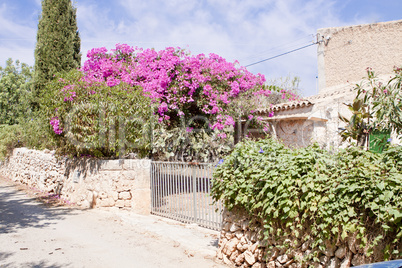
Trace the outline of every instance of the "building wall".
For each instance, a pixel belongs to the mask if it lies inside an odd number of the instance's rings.
[[[322,41],[318,46],[318,60],[319,92],[328,91],[335,87],[342,88],[352,85],[359,81],[366,76],[366,68],[370,67],[378,74],[386,78],[393,72],[393,66],[402,66],[402,51],[401,47],[402,41],[402,20],[344,27],[318,29],[318,34]]]
[[[276,137],[287,145],[293,147],[304,147],[316,142],[325,148],[332,149],[342,147],[341,139],[339,133],[340,129],[346,125],[339,119],[339,114],[350,118],[351,113],[345,103],[351,103],[355,97],[355,92],[350,89],[329,92],[325,92],[305,99],[315,104],[308,107],[294,109],[290,109],[276,112],[274,116],[268,119],[272,123],[275,130]]]

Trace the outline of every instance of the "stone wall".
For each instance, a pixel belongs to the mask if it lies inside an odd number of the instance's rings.
[[[400,49],[402,40],[402,20],[344,27],[318,29],[317,34],[322,42],[318,44],[318,80],[320,93],[330,90],[334,87],[356,83],[366,76],[366,68],[371,67],[375,71],[377,75],[382,75],[386,78],[393,73],[393,66],[400,66],[402,59],[402,50]]]
[[[364,253],[364,249],[360,249],[356,243],[356,238],[351,236],[344,240],[336,243],[325,242],[325,250],[318,252],[319,262],[309,261],[301,261],[314,253],[311,247],[311,240],[304,241],[295,237],[280,237],[276,239],[271,237],[267,240],[262,240],[263,229],[258,221],[251,219],[240,209],[236,209],[230,212],[226,211],[223,214],[223,225],[219,241],[219,247],[217,253],[217,258],[227,264],[233,267],[271,268],[288,267],[292,268],[313,267],[345,268],[373,262],[382,261],[384,257],[380,248],[375,248],[374,253],[368,258]]]
[[[25,148],[17,148],[9,158],[0,165],[0,174],[15,181],[50,193],[57,194],[66,199],[84,208],[103,207],[111,207],[126,208],[138,213],[145,214],[150,214],[150,171],[151,161],[144,159],[139,160],[135,159],[113,160],[83,159],[78,159],[56,158],[53,152],[48,150],[42,151],[33,150]]]

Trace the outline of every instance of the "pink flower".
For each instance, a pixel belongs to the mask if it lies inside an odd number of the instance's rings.
[[[225,139],[227,137],[226,133],[218,133],[220,134],[216,135],[222,139]]]
[[[52,125],[53,129],[54,132],[59,135],[62,134],[63,130],[63,129],[59,127],[59,122],[60,124],[58,117],[53,117],[50,121],[50,125]]]
[[[230,126],[230,125],[233,126],[235,125],[235,122],[231,116],[227,116],[225,123],[225,125]]]

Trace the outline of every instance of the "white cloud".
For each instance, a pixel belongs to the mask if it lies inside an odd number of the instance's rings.
[[[308,44],[314,40],[313,36],[318,28],[360,23],[364,21],[364,17],[342,19],[335,9],[335,5],[343,5],[337,0],[247,0],[172,0],[168,1],[154,0],[117,0],[112,2],[81,0],[77,2],[77,16],[82,45],[83,59],[90,48],[105,46],[110,49],[117,43],[125,43],[134,46],[162,49],[169,46],[187,47],[194,54],[203,53],[207,54],[212,52],[220,55],[231,61],[238,59],[243,66],[248,64],[277,55]],[[301,77],[301,84],[308,96],[315,92],[316,62],[316,47],[310,47],[300,51],[250,67],[249,70],[255,73],[259,72],[265,74],[268,79],[293,74]],[[36,21],[29,26],[7,16],[7,7],[4,3],[0,8],[0,37],[4,35],[9,39],[22,37],[25,41],[15,42],[11,45],[3,40],[0,44],[0,56],[11,55],[16,59],[18,55],[32,59],[32,64],[36,30]],[[40,7],[40,0],[35,0],[36,5]]]
[[[342,24],[330,11],[333,1],[312,0],[308,1],[292,0],[288,1],[276,0],[259,1],[223,0],[212,0],[202,1],[190,0],[158,1],[118,0],[115,5],[120,6],[123,12],[120,17],[113,17],[112,5],[107,9],[92,5],[78,4],[78,16],[84,52],[94,46],[105,46],[110,48],[116,43],[126,42],[132,46],[149,47],[161,49],[167,46],[188,46],[192,53],[216,53],[232,61],[239,59],[240,63],[245,65],[303,46],[314,40],[313,35],[320,26],[332,23]],[[316,54],[315,47],[307,49],[275,60],[250,67],[250,71],[263,73],[269,78],[294,74],[302,77],[302,85],[308,94],[314,93],[315,89],[316,65]]]
[[[34,61],[34,57],[33,53],[35,45],[36,35],[36,25],[32,26],[20,21],[13,19],[14,15],[11,8],[7,4],[3,3],[0,7],[0,57],[1,61],[0,64],[4,65],[6,60],[9,58],[17,59],[30,65],[33,65]]]

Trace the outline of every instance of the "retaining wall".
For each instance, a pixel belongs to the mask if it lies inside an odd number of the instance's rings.
[[[263,229],[261,223],[254,219],[248,217],[244,211],[240,209],[235,209],[230,212],[224,210],[223,217],[223,227],[220,235],[219,246],[217,253],[217,258],[227,264],[233,267],[272,268],[282,267],[299,268],[309,267],[322,268],[326,267],[333,268],[345,268],[373,262],[384,261],[384,256],[383,251],[384,247],[381,243],[375,248],[373,254],[368,257],[365,253],[367,249],[359,247],[356,238],[352,235],[348,237],[343,241],[330,242],[325,240],[325,250],[315,252],[311,247],[312,240],[306,240],[294,237],[270,237],[266,240],[262,240]],[[317,253],[318,261],[310,260],[308,256],[312,256]],[[308,230],[306,230],[306,235],[308,234]]]
[[[128,159],[116,160],[80,159],[56,158],[53,151],[46,150],[42,151],[33,150],[25,148],[17,148],[9,158],[0,165],[0,174],[17,182],[51,193],[57,194],[66,199],[84,208],[103,207],[111,207],[126,208],[141,214],[149,214],[151,205],[150,194],[150,175],[151,161],[146,159]]]

